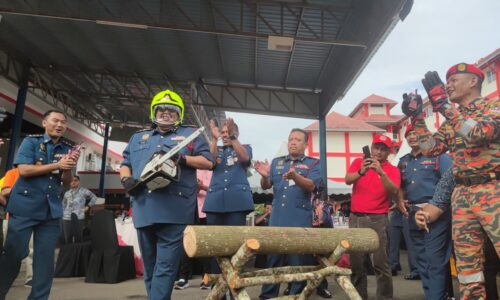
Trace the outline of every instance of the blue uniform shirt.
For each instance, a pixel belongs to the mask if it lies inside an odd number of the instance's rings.
[[[306,191],[294,184],[293,180],[287,180],[283,178],[283,174],[289,171],[291,159],[289,155],[273,159],[270,168],[270,180],[273,185],[273,205],[270,222],[270,226],[297,227],[312,227],[312,206],[311,199],[312,193]],[[294,170],[304,177],[313,180],[317,188],[320,182],[320,167],[319,160],[311,157],[304,156],[294,161]]]
[[[452,161],[448,154],[443,154],[437,157],[423,156],[425,155],[420,154],[415,157],[410,153],[400,159],[398,166],[401,172],[402,183],[401,185],[404,190],[405,197],[409,202],[411,204],[416,204],[427,203],[433,197],[437,183],[446,171],[452,167]]]
[[[131,198],[133,219],[136,229],[158,223],[183,224],[190,224],[194,223],[196,203],[197,180],[196,175],[196,169],[184,166],[180,167],[180,178],[179,182],[172,181],[169,185],[163,188],[152,191],[145,189],[138,195]],[[131,138],[123,154],[122,166],[128,166],[132,171],[132,177],[138,180],[145,166],[150,160],[154,153],[167,149],[172,148],[195,131],[196,128],[185,126],[179,126],[175,131],[161,134],[158,130],[147,130],[136,132]],[[180,151],[181,154],[193,156],[201,155],[211,161],[212,159],[208,144],[202,136],[198,136],[194,141]]]
[[[202,212],[209,213],[245,212],[254,210],[253,198],[247,177],[247,169],[252,158],[252,148],[248,145],[242,145],[246,150],[249,157],[249,161],[244,163],[239,161],[236,152],[232,146],[218,147],[217,164],[213,171],[211,182],[207,192]]]
[[[22,176],[18,178],[12,189],[8,203],[7,210],[10,214],[31,218],[37,220],[46,220],[62,217],[62,206],[60,194],[61,184],[61,171],[51,173],[27,178]],[[71,145],[61,140],[56,144],[53,143],[51,138],[46,134],[42,135],[26,137],[21,144],[14,161],[14,165],[26,164],[29,165],[43,165],[57,162],[71,150]]]

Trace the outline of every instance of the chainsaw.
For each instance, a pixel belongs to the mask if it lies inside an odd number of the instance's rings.
[[[203,126],[194,132],[164,154],[156,154],[145,166],[140,176],[140,184],[146,185],[149,190],[152,191],[168,186],[172,181],[178,181],[180,177],[180,169],[177,163],[180,151],[202,133],[205,129]]]

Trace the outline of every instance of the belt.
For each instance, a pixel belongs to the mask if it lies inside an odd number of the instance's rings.
[[[351,212],[351,214],[355,214],[353,215],[360,217],[366,216],[379,215],[387,215],[384,213],[363,213],[355,212]]]
[[[467,186],[482,184],[486,183],[490,181],[496,180],[500,178],[500,171],[495,171],[497,172],[486,173],[488,174],[482,174],[474,176],[466,177],[455,178],[456,183],[459,184]]]

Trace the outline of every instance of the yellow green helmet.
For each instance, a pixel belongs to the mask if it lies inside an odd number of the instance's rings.
[[[180,109],[179,114],[179,119],[176,124],[182,123],[184,116],[184,104],[182,98],[178,94],[171,90],[167,89],[158,93],[154,96],[150,106],[150,118],[152,122],[155,122],[155,107],[158,105],[172,105]]]

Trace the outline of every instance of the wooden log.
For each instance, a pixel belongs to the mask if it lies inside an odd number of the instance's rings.
[[[328,261],[332,264],[330,265],[335,265],[341,258],[344,253],[349,250],[350,246],[349,241],[345,240],[342,240],[335,249],[328,259]]]
[[[222,275],[220,274],[206,274],[208,273],[204,274],[203,279],[202,279],[204,284],[207,285],[213,284],[212,283],[217,281]]]
[[[221,275],[217,280],[217,282],[213,289],[210,292],[206,299],[207,300],[220,300],[223,296],[224,298],[228,287],[226,282],[225,281]]]
[[[281,254],[331,254],[341,241],[345,240],[349,242],[349,252],[371,253],[378,249],[379,245],[378,237],[375,231],[367,228],[345,229],[317,228],[277,227],[233,226],[187,226],[184,232],[184,247],[189,257],[215,257],[232,256],[246,240],[255,239],[259,241],[260,247],[256,252],[266,254],[272,253]]]
[[[329,266],[312,272],[289,274],[271,275],[267,276],[251,277],[239,278],[235,277],[229,282],[229,286],[233,288],[241,288],[251,286],[261,285],[266,284],[273,284],[289,282],[295,281],[313,280],[319,278],[319,276],[324,277],[333,274],[348,276],[351,274],[351,270],[334,266]]]
[[[263,276],[275,275],[286,274],[302,273],[314,271],[321,269],[321,267],[319,266],[284,266],[286,267],[281,267],[266,269],[255,271],[250,271],[243,273],[240,274],[240,278],[252,277]]]
[[[245,242],[238,250],[233,256],[231,259],[231,265],[238,270],[242,267],[255,255],[256,251],[260,248],[260,244],[258,240],[252,239],[250,239],[245,241]]]
[[[343,289],[351,300],[362,300],[361,296],[359,294],[356,289],[353,285],[350,279],[350,276],[336,276],[335,278],[340,287]]]
[[[249,300],[251,299],[245,289],[233,286],[232,283],[238,279],[238,272],[231,263],[228,258],[217,258],[218,263],[226,282],[229,283],[229,288],[231,293],[235,300]]]

